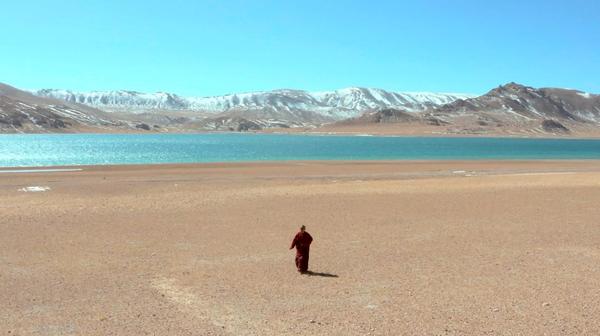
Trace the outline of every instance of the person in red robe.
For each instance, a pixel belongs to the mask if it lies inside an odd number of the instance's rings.
[[[312,236],[307,232],[305,231],[306,227],[302,225],[299,232],[295,236],[293,240],[291,245],[290,250],[296,247],[296,256],[295,261],[298,272],[303,273],[308,272],[308,268],[309,256],[310,245],[313,240]]]

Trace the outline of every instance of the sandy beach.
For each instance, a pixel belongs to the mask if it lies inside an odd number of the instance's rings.
[[[600,161],[425,161],[421,162],[312,162],[81,167],[74,171],[0,172],[0,332],[9,335],[600,335]],[[314,275],[298,275],[289,245],[299,226],[304,224],[315,240],[311,249],[310,269]]]

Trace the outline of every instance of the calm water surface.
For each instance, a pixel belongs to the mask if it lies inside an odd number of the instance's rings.
[[[465,159],[470,160],[493,159],[600,159],[600,140],[558,139],[463,138],[332,136],[232,134],[154,134],[150,135],[128,134],[76,134],[20,135],[0,135],[0,167],[24,167],[70,165],[178,163],[301,160],[442,160]]]

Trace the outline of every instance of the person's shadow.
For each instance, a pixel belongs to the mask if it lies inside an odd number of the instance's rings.
[[[328,277],[337,278],[338,276],[339,275],[329,273],[319,272],[308,271],[304,273],[307,274],[305,275],[312,276]]]

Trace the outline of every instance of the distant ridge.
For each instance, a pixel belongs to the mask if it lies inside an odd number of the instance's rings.
[[[390,134],[402,134],[544,136],[600,136],[600,95],[570,89],[552,88],[535,88],[511,82],[497,87],[478,97],[465,94],[427,93],[399,93],[379,89],[351,88],[321,92],[313,92],[286,89],[263,92],[233,94],[215,97],[183,97],[168,93],[141,93],[133,91],[95,91],[86,93],[49,89],[35,91],[35,95],[6,85],[0,85],[0,133],[19,132],[31,133],[50,132],[130,132],[261,131],[272,129],[287,132],[378,132],[383,129]]]
[[[379,109],[365,112],[362,116],[334,123],[334,127],[356,127],[380,124],[397,125],[406,129],[424,128],[429,132],[437,134],[518,135],[538,135],[549,134],[553,135],[594,134],[600,133],[600,96],[572,89],[544,88],[537,89],[512,82],[495,88],[482,96],[456,100],[447,104],[432,107],[422,112],[414,113],[400,109]]]
[[[380,108],[399,108],[414,112],[449,103],[459,99],[467,99],[475,96],[466,94],[415,92],[394,92],[378,89],[352,87],[333,91],[313,92],[285,89],[260,92],[232,94],[212,97],[183,97],[175,94],[162,92],[152,93],[143,93],[132,91],[102,91],[80,92],[65,90],[45,89],[32,92],[38,96],[49,97],[96,107],[108,111],[139,113],[167,110],[199,111],[214,114],[243,111],[247,117],[257,114],[272,118],[308,122],[328,120],[339,120],[357,116],[366,110]]]
[[[4,84],[0,83],[0,133],[30,133],[87,131],[104,132],[127,126],[119,122],[112,120],[109,114],[92,107],[47,97],[40,97]]]

